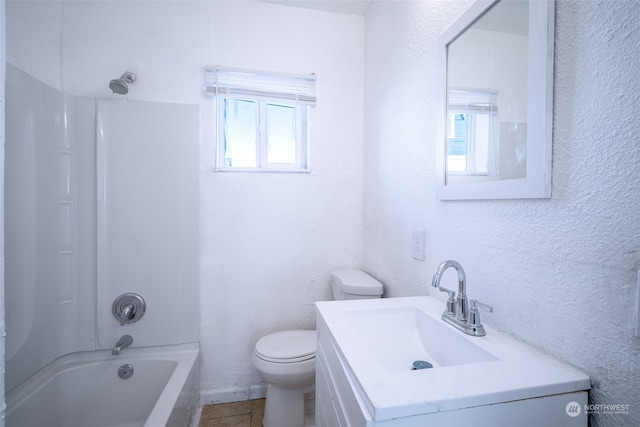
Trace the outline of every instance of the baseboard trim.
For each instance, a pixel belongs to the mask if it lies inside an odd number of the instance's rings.
[[[231,388],[222,389],[202,390],[200,392],[200,402],[202,406],[207,405],[223,403],[228,403],[249,400],[264,398],[266,396],[267,384],[258,384],[245,387]]]

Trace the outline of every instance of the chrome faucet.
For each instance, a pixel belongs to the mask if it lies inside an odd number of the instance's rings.
[[[451,297],[453,291],[444,288],[440,288],[440,281],[444,271],[450,267],[452,267],[456,269],[458,277],[458,294],[456,299],[455,314],[455,318],[462,321],[467,320],[468,312],[466,290],[466,276],[463,267],[457,261],[451,260],[447,260],[439,265],[433,277],[432,286],[440,289],[441,291],[448,292],[450,297]]]
[[[146,303],[140,295],[135,293],[126,293],[117,297],[112,304],[112,313],[117,320],[119,321],[121,326],[124,326],[125,324],[137,322],[145,314],[146,308]]]
[[[447,260],[439,265],[432,279],[432,286],[438,288],[440,291],[448,293],[447,307],[442,316],[443,320],[458,329],[470,335],[477,336],[482,336],[486,335],[484,328],[480,321],[478,307],[483,307],[493,313],[493,308],[476,300],[471,300],[471,308],[468,307],[466,291],[466,276],[463,267],[457,261],[451,260]],[[443,273],[450,267],[455,268],[458,276],[458,294],[456,298],[454,291],[439,286]]]
[[[118,341],[114,347],[112,351],[112,355],[119,355],[121,351],[125,348],[129,347],[133,342],[133,338],[129,335],[123,335]]]

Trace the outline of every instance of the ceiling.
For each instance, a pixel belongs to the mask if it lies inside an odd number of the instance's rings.
[[[318,10],[337,13],[361,15],[364,16],[373,0],[253,0],[268,3],[272,3],[290,6],[299,7]]]

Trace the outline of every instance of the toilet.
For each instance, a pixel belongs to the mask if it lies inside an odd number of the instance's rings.
[[[257,341],[253,356],[253,362],[258,374],[267,385],[267,389],[263,427],[304,427],[306,421],[305,394],[314,391],[315,383],[316,330],[287,330],[266,335]],[[339,269],[330,274],[334,300],[342,300],[380,298],[383,293],[383,285],[376,279],[357,269]]]

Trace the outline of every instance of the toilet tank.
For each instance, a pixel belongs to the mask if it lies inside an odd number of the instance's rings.
[[[380,298],[383,293],[383,285],[376,279],[358,269],[340,269],[331,273],[331,278],[334,300],[342,300],[363,299]]]

